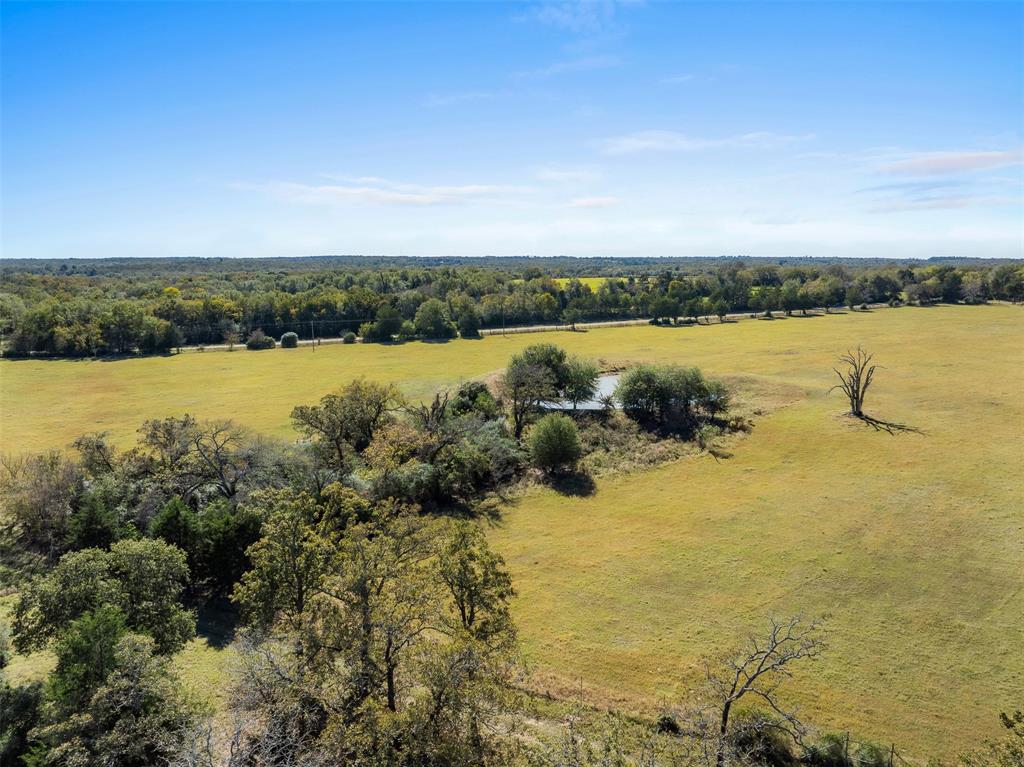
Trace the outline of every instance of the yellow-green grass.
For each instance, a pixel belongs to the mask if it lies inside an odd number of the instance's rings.
[[[556,277],[551,280],[560,287],[564,287],[570,283],[574,279],[585,285],[589,286],[591,290],[595,291],[610,278],[604,277],[576,277],[572,278],[566,277]],[[522,278],[517,278],[511,282],[518,283],[523,282]]]
[[[1024,510],[1024,402],[1024,314],[1019,306],[910,308],[681,328],[632,327],[399,346],[335,346],[262,352],[209,353],[113,362],[25,361],[0,363],[4,451],[64,446],[81,432],[106,428],[124,444],[142,419],[188,411],[202,417],[229,417],[263,432],[289,436],[288,411],[359,375],[396,382],[413,398],[444,385],[497,370],[514,351],[543,339],[612,364],[646,359],[696,364],[712,375],[751,377],[792,404],[761,417],[730,459],[689,458],[641,473],[598,480],[594,496],[570,499],[547,491],[532,491],[506,510],[491,539],[508,560],[519,593],[515,613],[536,685],[556,691],[583,691],[590,700],[647,712],[682,697],[698,675],[698,658],[730,647],[741,632],[758,628],[769,614],[828,615],[829,651],[788,686],[808,720],[897,744],[914,755],[951,755],[977,737],[998,733],[997,712],[1024,703]],[[889,435],[842,416],[839,396],[826,396],[835,355],[860,342],[872,349],[881,365],[867,405],[872,415],[908,424],[924,432]],[[223,652],[197,647],[187,670],[198,678],[223,667]]]
[[[608,278],[604,277],[578,277],[576,278],[555,278],[554,281],[561,287],[565,287],[574,279],[578,280],[582,284],[590,287],[592,291],[597,291],[598,288],[606,282]]]

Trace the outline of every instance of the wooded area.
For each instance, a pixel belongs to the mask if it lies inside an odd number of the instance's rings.
[[[1019,262],[952,260],[905,262],[877,260],[737,259],[338,259],[191,260],[157,259],[4,263],[0,296],[0,331],[5,355],[41,353],[63,356],[116,355],[165,352],[186,345],[248,343],[255,350],[292,332],[300,339],[358,336],[367,342],[428,338],[475,337],[481,328],[644,318],[662,322],[691,321],[738,312],[769,313],[879,303],[983,302],[989,300],[1024,301],[1024,269]],[[577,279],[585,274],[605,277],[596,288]]]

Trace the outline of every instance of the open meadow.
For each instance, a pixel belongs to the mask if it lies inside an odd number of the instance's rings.
[[[508,562],[519,595],[513,606],[535,688],[649,714],[680,699],[700,678],[699,658],[729,648],[744,631],[760,629],[769,614],[826,617],[828,653],[802,669],[788,688],[810,722],[896,745],[911,756],[952,755],[978,737],[997,734],[999,713],[1024,701],[1024,594],[1019,587],[1024,565],[1024,397],[1024,309],[1014,305],[896,309],[674,328],[645,326],[403,345],[340,345],[259,352],[212,352],[110,361],[30,360],[0,362],[2,450],[16,452],[63,448],[82,432],[107,430],[120,445],[128,445],[142,420],[187,412],[202,418],[230,417],[255,430],[293,440],[288,414],[294,404],[309,403],[357,376],[396,383],[411,398],[500,369],[512,353],[541,339],[612,365],[635,361],[675,362],[702,367],[706,374],[755,383],[765,411],[750,434],[729,443],[730,458],[701,455],[631,474],[598,479],[594,494],[577,498],[537,489],[508,504],[491,531],[492,541]],[[880,366],[865,409],[872,415],[913,428],[890,435],[845,417],[841,395],[826,396],[836,355],[860,344],[873,351]],[[181,662],[222,674],[212,651],[194,645]]]

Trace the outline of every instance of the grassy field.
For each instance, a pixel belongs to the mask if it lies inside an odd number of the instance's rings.
[[[515,609],[536,686],[558,692],[583,690],[587,700],[649,712],[677,698],[697,677],[698,658],[731,646],[738,633],[759,627],[770,613],[828,616],[829,652],[790,686],[807,719],[899,745],[910,755],[953,754],[974,736],[998,733],[997,712],[1024,704],[1024,591],[1021,586],[1024,569],[1024,311],[1017,306],[910,308],[681,328],[633,327],[399,346],[336,346],[264,352],[208,353],[123,361],[0,361],[4,451],[35,450],[64,445],[83,431],[106,429],[126,443],[142,419],[188,411],[202,417],[230,417],[261,431],[289,437],[288,411],[359,375],[397,382],[410,397],[425,396],[439,386],[497,370],[512,352],[543,339],[612,364],[646,359],[696,364],[712,375],[746,376],[786,405],[761,418],[729,459],[689,458],[642,473],[599,480],[594,496],[570,499],[548,491],[532,492],[507,508],[491,537],[509,562],[519,594]],[[861,342],[874,350],[881,365],[867,410],[921,431],[889,435],[843,417],[841,400],[825,396],[835,355]],[[187,675],[198,679],[221,666],[199,642],[183,661]]]
[[[596,292],[600,286],[606,282],[608,278],[604,277],[580,277],[576,278],[556,278],[554,280],[559,286],[564,288],[566,286],[574,279],[576,279],[584,285],[589,286],[592,290]]]

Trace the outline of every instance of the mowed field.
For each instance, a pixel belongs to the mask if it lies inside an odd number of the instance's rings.
[[[4,452],[63,447],[81,432],[105,429],[125,445],[145,418],[190,412],[200,417],[230,417],[257,430],[292,439],[287,413],[358,376],[395,382],[411,397],[425,397],[439,387],[498,370],[512,353],[533,342],[553,341],[576,353],[615,364],[645,360],[696,364],[712,375],[748,378],[787,404],[757,419],[750,435],[731,444],[732,458],[688,458],[640,473],[598,480],[595,494],[580,499],[534,490],[507,507],[490,536],[508,561],[519,595],[514,606],[534,685],[557,693],[583,695],[587,701],[645,712],[679,701],[699,676],[699,659],[727,649],[747,630],[757,630],[769,614],[826,617],[829,650],[787,686],[808,721],[897,745],[911,756],[952,755],[978,737],[999,733],[998,713],[1024,702],[1024,308],[997,306],[912,308],[683,328],[630,327],[398,346],[331,346],[262,352],[209,353],[122,361],[0,361]],[[839,396],[826,396],[836,355],[860,343],[874,350],[880,369],[866,406],[870,414],[919,429],[890,436],[845,417]],[[199,647],[191,649],[195,669],[218,668]]]

